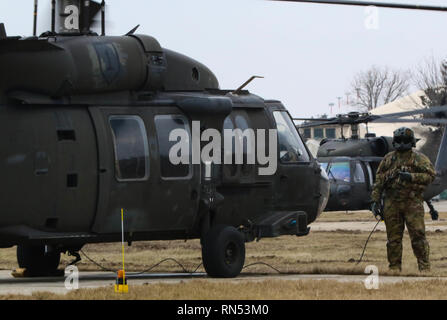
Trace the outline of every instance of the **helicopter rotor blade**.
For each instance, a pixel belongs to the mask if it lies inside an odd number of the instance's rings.
[[[294,121],[323,121],[323,122],[336,120],[336,118],[293,118]]]
[[[334,121],[327,121],[325,122],[321,122],[313,123],[298,125],[298,127],[303,128],[315,127],[327,125],[338,125],[341,123]]]
[[[303,3],[330,4],[335,5],[362,6],[371,6],[387,8],[402,9],[418,10],[435,11],[447,11],[447,7],[438,6],[430,5],[420,5],[392,3],[377,2],[365,1],[357,1],[347,0],[341,1],[333,0],[335,1],[327,0],[269,0],[272,1],[290,2]]]
[[[430,125],[434,125],[447,124],[447,106],[437,106],[433,107],[416,110],[381,115],[365,114],[352,114],[340,115],[336,118],[326,119],[315,119],[295,118],[294,120],[312,121],[310,123],[305,123],[298,126],[302,128],[313,127],[324,125],[352,125],[366,123],[418,123]],[[416,119],[399,119],[401,118],[416,115],[434,115],[430,117]]]
[[[447,119],[434,119],[436,118],[430,119],[403,119],[383,118],[373,120],[369,122],[374,123],[417,123],[429,125],[442,125],[447,124]]]
[[[432,114],[443,113],[447,112],[447,106],[437,106],[433,107],[427,108],[411,111],[402,112],[389,114],[377,115],[377,116],[389,118],[398,118],[408,116],[418,115],[425,114]]]

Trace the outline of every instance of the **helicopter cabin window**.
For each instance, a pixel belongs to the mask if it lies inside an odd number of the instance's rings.
[[[327,170],[328,175],[330,179],[335,180],[343,181],[345,182],[349,182],[351,181],[350,174],[350,166],[349,162],[332,162]],[[327,163],[325,167],[329,166],[327,165]]]
[[[335,139],[336,137],[336,132],[335,128],[328,128],[324,131],[326,131],[326,138],[331,139]]]
[[[115,170],[117,181],[132,181],[147,180],[149,176],[149,150],[146,130],[143,120],[137,116],[110,116],[109,121],[111,126],[114,145],[115,159]]]
[[[317,139],[323,139],[324,137],[324,132],[322,128],[314,128],[314,138]]]
[[[180,178],[186,178],[190,176],[192,159],[191,156],[191,134],[188,121],[183,115],[160,115],[155,117],[155,124],[157,133],[160,161],[161,177],[171,179]],[[181,137],[178,137],[177,141],[170,141],[170,133],[177,129],[180,129],[187,133],[187,139],[183,139],[182,143],[187,143],[183,146],[188,150],[188,154],[180,154],[186,149],[180,148],[177,154],[180,163],[174,163],[170,161],[170,152],[174,145],[179,145]],[[188,161],[181,160],[186,156]]]
[[[235,113],[235,123],[237,128],[243,131],[243,136],[239,137],[241,146],[243,150],[243,154],[242,175],[249,175],[253,167],[250,165],[255,163],[250,161],[250,157],[254,155],[255,149],[255,136],[250,134],[244,135],[244,133],[246,130],[251,128],[248,122],[248,117],[245,112],[238,111],[240,112]],[[255,159],[252,157],[252,161]]]
[[[353,179],[355,183],[364,183],[366,182],[365,175],[362,165],[358,162],[355,163]]]
[[[308,153],[300,136],[288,113],[284,111],[275,111],[274,116],[277,127],[278,140],[279,156],[281,162],[286,163],[305,162],[309,162],[310,158]]]

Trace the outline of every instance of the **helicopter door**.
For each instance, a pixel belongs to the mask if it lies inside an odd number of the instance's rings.
[[[278,197],[277,206],[282,210],[304,211],[310,215],[317,213],[319,193],[317,191],[319,186],[320,172],[316,167],[316,163],[312,160],[300,136],[287,111],[278,110],[273,112],[278,134],[278,146],[279,158],[277,176],[278,180],[277,197]]]
[[[186,231],[192,228],[198,210],[200,185],[200,165],[192,165],[192,156],[191,131],[190,122],[186,116],[179,113],[178,109],[174,108],[164,108],[162,112],[157,112],[154,117],[154,127],[156,131],[156,137],[158,148],[157,162],[160,162],[157,168],[157,189],[154,189],[163,217],[164,228],[172,230],[182,230]],[[172,159],[172,151],[181,138],[177,137],[173,142],[171,135],[174,132],[182,132],[186,135],[182,141],[185,147],[175,153],[177,159]]]
[[[352,174],[351,185],[351,201],[353,202],[351,206],[356,210],[360,210],[366,208],[365,205],[369,200],[369,184],[367,180],[368,175],[366,171],[366,168],[361,161],[351,161],[351,170]]]
[[[100,233],[116,233],[121,231],[121,209],[124,209],[124,224],[126,232],[133,233],[139,232],[184,230],[190,228],[195,212],[195,208],[190,190],[194,188],[193,183],[189,180],[193,177],[192,170],[187,169],[187,174],[183,175],[185,168],[171,168],[166,163],[166,149],[169,144],[169,137],[165,138],[165,133],[174,127],[185,126],[189,128],[189,122],[180,123],[183,116],[157,116],[149,108],[91,108],[90,111],[94,120],[97,132],[100,164],[99,191],[98,208],[93,231]],[[166,142],[160,144],[160,139]],[[181,175],[181,180],[176,179]]]

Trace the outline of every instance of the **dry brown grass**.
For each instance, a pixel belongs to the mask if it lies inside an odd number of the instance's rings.
[[[309,281],[305,280],[296,281],[276,280],[237,282],[230,281],[214,282],[199,280],[175,284],[151,284],[140,286],[131,286],[129,294],[115,294],[112,287],[96,289],[83,289],[64,295],[60,295],[48,293],[36,293],[31,296],[20,296],[14,295],[0,296],[0,299],[23,300],[108,300],[238,300],[295,300],[308,299],[343,300],[348,299],[352,300],[379,299],[393,300],[406,299],[410,300],[431,299],[445,300],[447,296],[447,289],[445,281],[435,280],[381,285],[379,290],[367,290],[362,283],[342,283],[334,281],[322,280]]]

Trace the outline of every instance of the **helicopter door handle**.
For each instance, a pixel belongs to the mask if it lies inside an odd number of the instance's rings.
[[[280,178],[281,181],[284,181],[288,179],[288,176],[284,175],[281,175]]]

